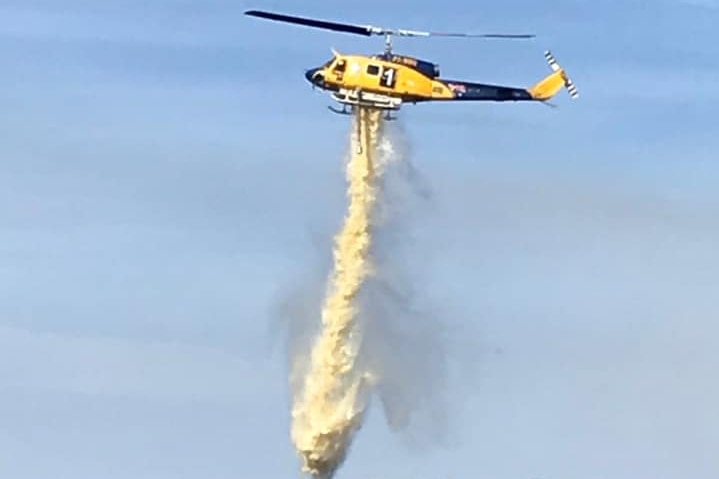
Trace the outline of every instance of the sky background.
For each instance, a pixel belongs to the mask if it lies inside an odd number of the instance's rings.
[[[527,86],[549,73],[542,52],[549,47],[572,77],[581,95],[577,102],[561,91],[554,109],[532,104],[408,105],[399,116],[411,160],[431,195],[412,213],[411,232],[400,252],[412,265],[417,293],[435,314],[453,372],[444,395],[450,420],[444,438],[426,434],[420,446],[388,430],[380,410],[373,408],[338,479],[645,479],[716,478],[719,473],[719,353],[716,345],[719,332],[719,173],[717,124],[719,59],[715,38],[719,9],[717,1],[527,1],[434,3],[423,1],[179,1],[1,0],[0,5],[0,427],[0,476],[14,479],[165,478],[239,479],[300,477],[290,441],[286,362],[278,304],[309,278],[325,274],[332,239],[345,211],[343,165],[350,122],[325,110],[331,99],[308,86],[302,72],[329,59],[331,46],[343,52],[379,53],[383,41],[266,22],[241,15],[249,7],[362,23],[432,30],[535,32],[539,38],[529,42],[398,39],[395,50],[438,62],[445,77]]]

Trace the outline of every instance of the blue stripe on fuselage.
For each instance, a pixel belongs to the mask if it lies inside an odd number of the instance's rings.
[[[441,79],[440,81],[447,85],[453,91],[456,97],[450,100],[481,101],[525,101],[534,99],[526,89],[496,85],[447,80]]]

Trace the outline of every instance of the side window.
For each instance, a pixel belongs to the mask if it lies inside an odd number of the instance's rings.
[[[367,70],[366,70],[369,75],[378,75],[379,73],[379,67],[376,65],[368,65]]]

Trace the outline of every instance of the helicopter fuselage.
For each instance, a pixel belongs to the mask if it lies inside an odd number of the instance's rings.
[[[470,101],[526,101],[537,100],[542,96],[529,89],[444,79],[440,78],[440,70],[438,65],[428,61],[396,54],[364,55],[342,55],[335,52],[334,57],[322,66],[306,70],[305,78],[315,87],[331,92],[332,97],[338,102],[350,105],[361,105],[390,110],[398,110],[403,103],[415,103],[433,101],[465,100]],[[553,82],[561,88],[564,80],[558,79]]]

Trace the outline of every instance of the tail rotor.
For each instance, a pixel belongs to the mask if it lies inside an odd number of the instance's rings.
[[[579,94],[577,89],[573,82],[564,69],[560,66],[551,52],[552,51],[547,50],[544,54],[545,58],[549,65],[551,69],[555,72],[561,72],[561,75],[564,82],[564,85],[568,92],[571,98],[575,99],[578,98]]]

